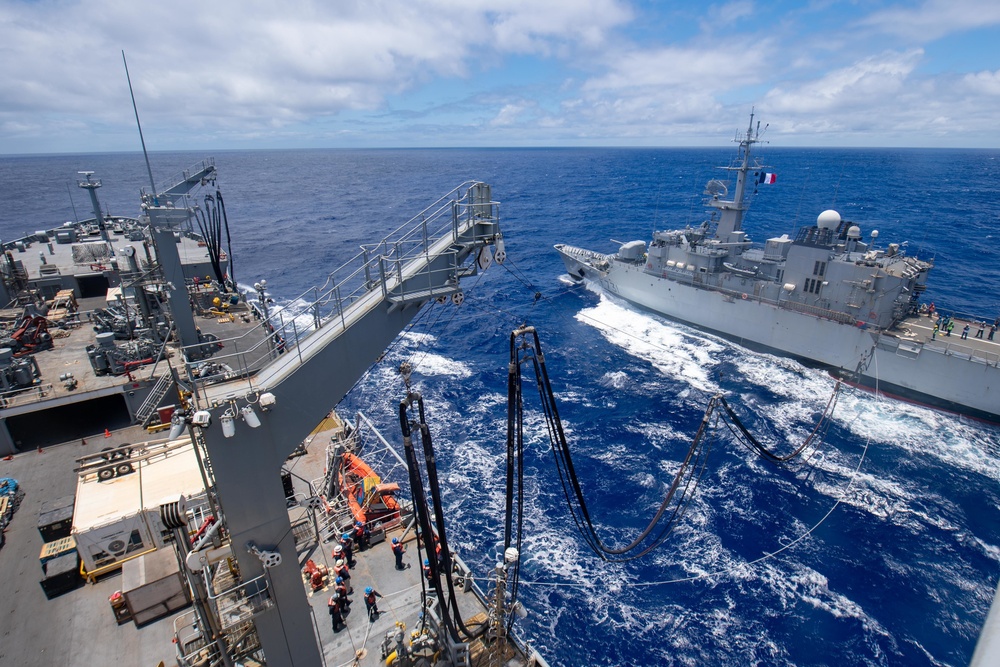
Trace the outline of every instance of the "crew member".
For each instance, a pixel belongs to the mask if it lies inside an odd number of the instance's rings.
[[[359,551],[366,549],[370,546],[370,532],[366,524],[360,520],[355,523],[353,538],[357,546]]]
[[[349,566],[353,567],[355,564],[355,560],[353,556],[353,542],[350,533],[342,533],[340,540],[340,545],[343,549],[344,557]]]
[[[335,576],[343,578],[345,582],[349,583],[351,577],[349,567],[342,558],[335,562],[334,571]]]
[[[377,607],[377,598],[382,598],[381,594],[369,586],[365,590],[365,600],[367,611],[369,618],[372,622],[377,619],[380,612]]]
[[[404,570],[405,568],[403,561],[403,556],[405,552],[405,548],[403,544],[399,542],[398,538],[393,537],[391,541],[391,548],[395,558],[395,570]]]
[[[349,612],[351,602],[349,599],[349,595],[350,591],[347,586],[342,577],[337,577],[335,581],[335,592],[334,594],[341,606],[342,614]]]
[[[328,610],[331,617],[333,632],[339,632],[344,626],[344,621],[340,605],[335,596],[330,596],[328,603]]]

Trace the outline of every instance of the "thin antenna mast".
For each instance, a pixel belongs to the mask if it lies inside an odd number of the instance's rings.
[[[72,196],[71,190],[70,189],[68,181],[66,184],[67,192],[70,200],[74,215],[74,221],[79,222],[78,216]]]
[[[124,65],[131,98],[136,119],[142,147],[152,190],[151,194],[156,199],[157,195],[147,150],[145,144],[131,82],[127,66],[124,50],[122,50],[123,61]]]

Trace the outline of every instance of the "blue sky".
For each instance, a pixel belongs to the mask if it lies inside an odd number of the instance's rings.
[[[1000,147],[1000,2],[983,0],[865,1],[736,1],[711,4],[647,0],[384,0],[288,1],[236,0],[145,2],[133,0],[0,0],[0,154],[129,151],[139,149],[121,54],[126,53],[148,146],[153,150],[308,147],[625,146],[718,145],[743,125],[752,107],[769,126],[769,140],[776,146],[881,146]]]

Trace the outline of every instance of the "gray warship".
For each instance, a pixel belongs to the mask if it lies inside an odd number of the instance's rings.
[[[555,245],[572,280],[590,282],[607,293],[670,318],[721,335],[745,346],[789,356],[827,369],[847,381],[892,396],[994,422],[1000,419],[1000,343],[994,342],[989,322],[954,321],[954,334],[919,302],[934,263],[907,255],[904,244],[880,244],[875,229],[866,238],[859,224],[843,219],[836,210],[821,211],[814,224],[800,228],[797,233],[768,239],[763,245],[753,243],[742,226],[755,185],[772,178],[769,168],[751,155],[760,140],[760,122],[751,115],[747,130],[737,136],[738,152],[733,162],[723,169],[736,176],[733,194],[722,180],[710,179],[704,192],[709,216],[700,225],[655,232],[650,243],[640,240],[621,243],[616,253],[604,253],[563,244]],[[972,332],[967,337],[960,335],[967,324]]]

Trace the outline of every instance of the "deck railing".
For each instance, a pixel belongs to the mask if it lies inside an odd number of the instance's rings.
[[[265,285],[260,285],[256,309],[264,315],[267,332],[262,341],[259,331],[221,340],[222,348],[211,359],[232,369],[223,379],[250,376],[281,354],[300,354],[301,343],[328,323],[347,328],[347,310],[373,294],[395,302],[420,301],[447,295],[458,290],[459,258],[457,249],[433,250],[445,238],[457,243],[471,228],[476,235],[477,222],[498,221],[498,204],[480,199],[487,187],[477,182],[467,182],[454,189],[405,223],[378,243],[362,246],[361,252],[329,274],[322,285],[312,288],[290,300],[289,304],[277,309],[270,307]],[[484,225],[490,232],[471,240],[484,243],[495,235],[494,227]],[[188,378],[196,385],[207,383],[191,373],[193,362],[187,364]],[[197,344],[183,348],[190,358],[200,358]]]

